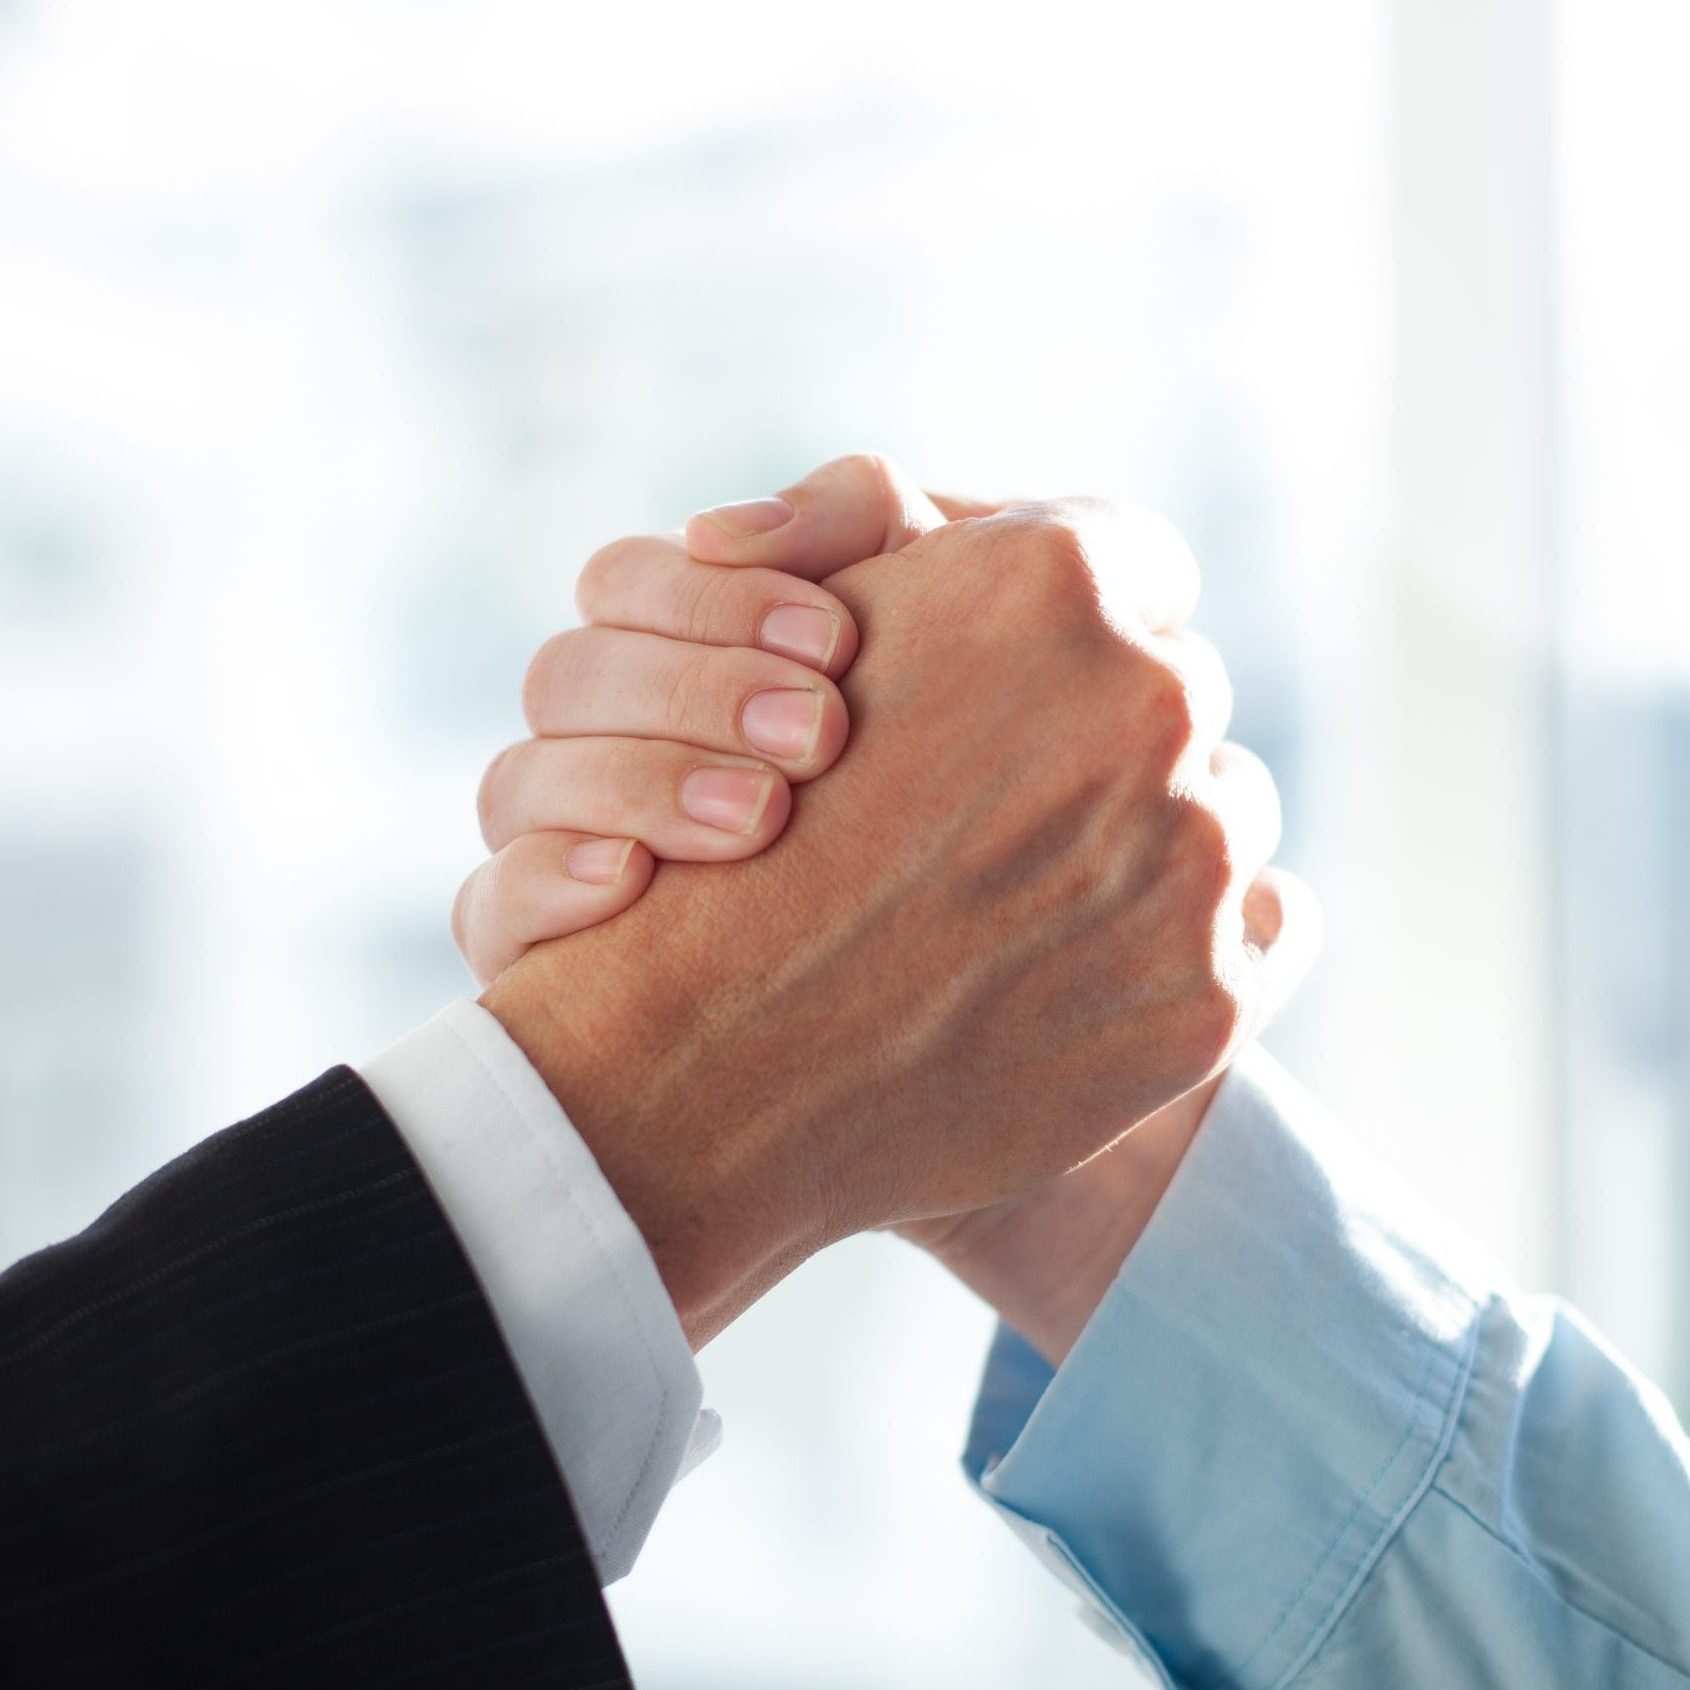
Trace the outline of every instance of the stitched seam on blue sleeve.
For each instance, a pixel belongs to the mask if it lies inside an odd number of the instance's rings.
[[[1623,1646],[1634,1650],[1684,1682],[1690,1683],[1690,1669],[1668,1659],[1577,1603],[1555,1585],[1521,1548],[1440,1483],[1432,1487],[1434,1495],[1452,1506],[1510,1554],[1529,1574],[1539,1586],[1569,1612],[1601,1631],[1604,1635]]]
[[[1257,1645],[1237,1667],[1241,1675],[1269,1648],[1289,1621],[1311,1586],[1328,1565],[1351,1527],[1376,1490],[1397,1462],[1414,1435],[1438,1357],[1436,1346],[1429,1346],[1400,1438],[1362,1489],[1348,1513],[1340,1523],[1301,1582],[1288,1598]]]
[[[1478,1338],[1477,1305],[1467,1298],[1469,1317],[1466,1343],[1455,1367],[1439,1432],[1421,1472],[1397,1508],[1358,1559],[1354,1570],[1312,1629],[1301,1650],[1274,1682],[1274,1690],[1282,1690],[1310,1663],[1358,1593],[1389,1544],[1432,1486],[1438,1469],[1451,1446],[1475,1360]],[[1409,1423],[1412,1432],[1421,1402],[1417,1402]],[[1432,1353],[1434,1359],[1448,1356],[1434,1345]]]

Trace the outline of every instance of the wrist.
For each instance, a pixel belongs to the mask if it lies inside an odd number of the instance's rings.
[[[1041,1352],[1053,1367],[1059,1367],[1113,1283],[1163,1197],[1195,1135],[1220,1082],[1217,1077],[1158,1112],[1112,1146],[1077,1169],[988,1209],[900,1228],[905,1236],[928,1250]]]
[[[718,1025],[704,1035],[697,1006],[647,947],[617,948],[591,943],[602,930],[535,948],[496,981],[479,1001],[503,1026],[561,1105],[644,1240],[694,1351],[706,1343],[825,1240],[814,1236],[782,1149],[791,1136],[766,1110],[755,1109],[731,1084],[736,1038]]]

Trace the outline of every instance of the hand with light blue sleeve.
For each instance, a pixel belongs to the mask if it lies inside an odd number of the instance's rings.
[[[996,1308],[1003,1320],[985,1372],[964,1461],[972,1482],[1038,1557],[1083,1595],[1090,1617],[1152,1681],[1209,1690],[1466,1690],[1568,1686],[1637,1690],[1690,1685],[1690,1446],[1664,1399],[1564,1305],[1526,1295],[1409,1194],[1258,1048],[1165,1108],[1081,1167],[988,1206],[899,1226]],[[801,521],[724,524],[695,519],[682,546],[617,554],[615,605],[583,601],[588,617],[672,637],[697,627],[695,601],[721,602],[724,580],[761,604],[784,570],[804,595],[839,561],[815,536],[897,529],[901,481],[831,469],[801,486]],[[533,821],[506,828],[516,857],[460,905],[460,942],[498,962],[570,925],[557,915],[555,872],[520,840]],[[1254,885],[1242,913],[1258,944],[1274,948],[1295,882]],[[541,812],[540,786],[506,778],[506,806],[527,819]],[[943,515],[964,518],[991,507],[949,499]],[[639,682],[626,673],[605,687],[626,701]],[[847,729],[841,709],[826,760],[838,755]]]
[[[1043,1195],[1043,1219],[1021,1219],[1012,1246],[1031,1258],[1045,1226],[1072,1260],[1085,1260],[1088,1231],[1105,1259],[1124,1213],[1143,1212],[1145,1187],[1166,1189],[1070,1344],[1065,1293],[1050,1325],[1024,1296],[1012,1300],[1045,1348],[1001,1327],[978,1400],[964,1465],[982,1493],[1045,1562],[1086,1595],[1122,1648],[1178,1686],[1249,1687],[1660,1687],[1690,1684],[1690,1445],[1666,1401],[1564,1304],[1525,1295],[1413,1198],[1271,1060],[1257,1050],[1235,1064],[1187,1148],[1123,1144]],[[966,1278],[1048,1285],[1044,1272],[949,1240]]]

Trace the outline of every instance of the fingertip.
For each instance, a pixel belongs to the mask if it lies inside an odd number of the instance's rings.
[[[590,840],[571,847],[564,857],[565,874],[578,884],[559,888],[555,932],[547,932],[542,938],[558,937],[599,925],[628,909],[644,895],[654,875],[656,860],[650,850],[636,839]],[[587,846],[613,846],[621,864],[611,879],[601,867],[599,879],[583,879],[576,873],[575,856]],[[607,865],[612,853],[606,850],[602,857]]]
[[[618,915],[643,896],[655,871],[655,857],[643,843],[629,839],[543,831],[522,835],[478,866],[464,882],[453,905],[453,937],[476,979],[485,987],[535,946],[586,930]]]
[[[655,872],[657,859],[648,847],[636,840],[632,842],[632,847],[624,867],[623,884],[631,888],[630,901],[641,894],[648,886]]]
[[[654,873],[656,860],[644,843],[632,838],[582,838],[567,846],[562,863],[564,874],[577,884],[573,894],[578,929],[594,925],[627,908],[645,892]]]
[[[768,847],[784,830],[791,816],[793,804],[791,782],[780,770],[771,770],[772,778],[766,802],[760,815],[747,836],[750,843],[745,855],[755,855]]]
[[[1254,880],[1244,894],[1242,909],[1246,941],[1259,950],[1264,952],[1276,942],[1282,927],[1283,911],[1279,888],[1265,871]]]
[[[832,767],[843,751],[848,740],[850,728],[848,708],[842,694],[832,685],[823,690],[816,740],[807,765],[799,772],[787,778],[799,784],[814,779]]]
[[[564,854],[564,870],[574,881],[599,886],[615,885],[621,881],[636,842],[631,838],[586,838],[569,845]]]
[[[801,663],[835,681],[849,669],[859,651],[860,639],[855,620],[848,608],[834,596],[815,589],[821,602],[783,602],[774,605],[765,613],[757,631],[758,647]]]
[[[839,618],[838,640],[832,655],[822,670],[830,679],[838,681],[852,666],[860,648],[860,636],[854,616],[842,602],[834,600],[834,612]]]
[[[756,820],[742,837],[744,847],[734,855],[745,859],[762,853],[781,835],[791,817],[793,805],[792,783],[781,770],[770,768],[771,779],[766,799]]]
[[[844,635],[846,617],[841,606],[782,601],[765,611],[757,630],[757,643],[761,649],[790,659],[825,674],[829,674],[836,661]]]
[[[487,858],[462,882],[452,906],[450,924],[453,941],[476,983],[485,988],[521,953],[509,954],[510,947],[500,931],[502,912],[497,906],[498,856]]]
[[[1261,999],[1256,1020],[1257,1031],[1278,1015],[1317,961],[1324,942],[1324,918],[1320,902],[1307,883],[1287,870],[1272,867],[1262,870],[1245,894],[1243,910],[1246,940],[1260,957]]]
[[[703,862],[737,861],[760,853],[784,827],[791,811],[791,791],[783,771],[768,763],[722,763],[693,767],[683,776],[677,793],[680,812],[692,823],[684,836],[665,848],[666,858]]]
[[[1325,929],[1323,906],[1313,889],[1300,876],[1274,865],[1263,871],[1261,878],[1266,878],[1276,890],[1280,911],[1280,925],[1274,943],[1283,943],[1292,938],[1301,952],[1306,954],[1311,962],[1323,948]]]
[[[843,749],[849,733],[848,711],[838,688],[819,676],[807,687],[784,686],[760,689],[745,700],[740,713],[740,732],[751,751],[770,760],[790,784],[801,784],[817,778],[835,763]],[[757,821],[752,821],[742,831],[755,831]],[[699,815],[697,819],[714,821],[714,817]]]
[[[695,561],[720,564],[731,564],[740,561],[738,548],[730,536],[707,516],[701,513],[688,519],[683,531],[683,540],[689,554]]]

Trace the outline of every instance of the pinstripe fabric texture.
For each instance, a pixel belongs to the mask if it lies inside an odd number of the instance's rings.
[[[565,1690],[625,1688],[627,1673],[564,1487],[474,1278],[421,1175],[375,1100],[351,1069],[337,1069],[266,1113],[215,1136],[129,1193],[81,1235],[22,1261],[0,1278],[0,1686],[180,1686],[214,1690],[275,1686],[555,1686]]]

